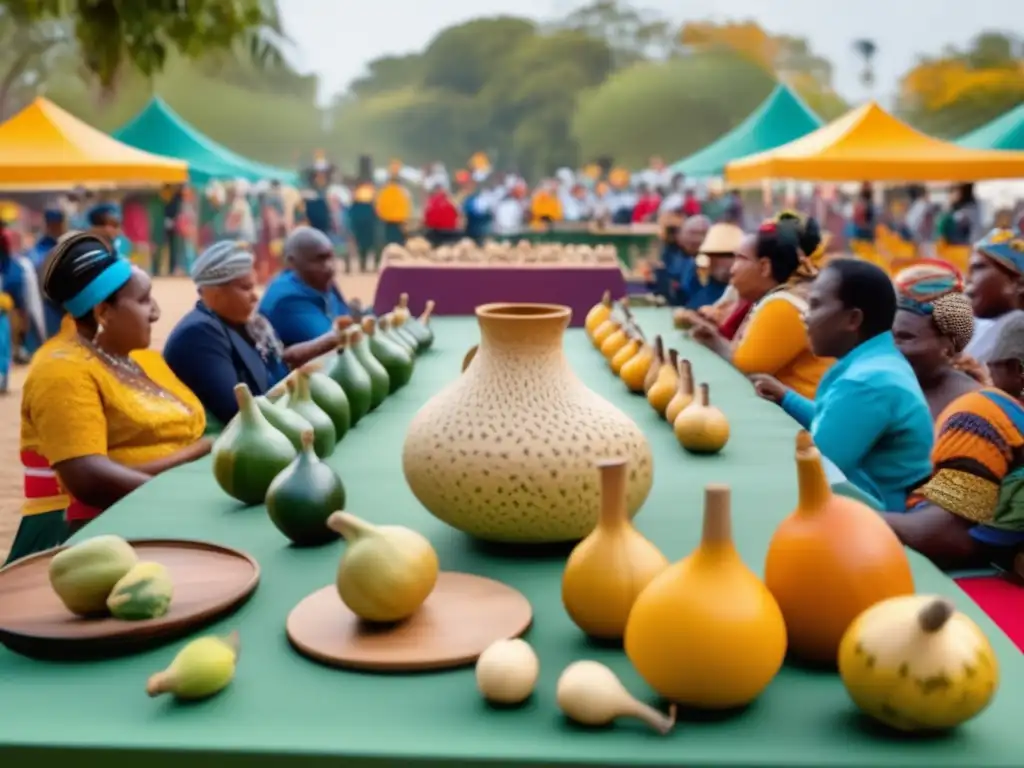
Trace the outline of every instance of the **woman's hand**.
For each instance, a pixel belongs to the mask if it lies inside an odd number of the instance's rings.
[[[184,450],[184,455],[188,457],[183,463],[194,461],[204,457],[210,453],[212,449],[213,441],[210,437],[203,437]]]
[[[954,358],[952,362],[953,368],[966,374],[984,386],[993,386],[990,373],[986,365],[969,356],[962,353]]]
[[[775,378],[771,376],[763,374],[754,374],[749,377],[753,384],[756,392],[760,397],[773,403],[780,404],[789,389]]]

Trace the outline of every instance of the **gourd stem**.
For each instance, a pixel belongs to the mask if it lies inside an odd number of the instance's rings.
[[[600,474],[601,490],[601,499],[600,514],[598,524],[609,527],[616,527],[625,523],[627,518],[626,501],[626,493],[627,459],[619,457],[597,461],[597,467]]]
[[[295,380],[295,396],[298,401],[304,401],[310,399],[309,374],[301,370]]]
[[[944,598],[937,598],[922,609],[918,617],[919,623],[923,631],[927,633],[935,633],[942,629],[955,612],[955,606],[948,600]]]
[[[674,349],[670,349],[668,353],[669,361],[668,361],[674,370],[678,368],[678,352]]]
[[[362,329],[365,335],[369,336],[373,336],[375,332],[376,328],[376,323],[374,319],[369,317],[363,319],[362,324]]]
[[[701,383],[697,389],[696,398],[697,403],[702,407],[706,407],[710,404],[709,389],[709,385],[706,383]]]
[[[339,354],[344,353],[351,343],[351,334],[347,332],[339,333],[338,341],[336,345],[336,350]]]
[[[300,435],[300,439],[303,450],[307,455],[313,452],[314,440],[315,434],[313,430],[303,430]]]
[[[400,293],[398,305],[401,309],[407,309],[409,297],[408,293]]]
[[[425,308],[419,319],[419,322],[424,325],[428,324],[435,305],[434,300],[428,300],[426,303]]]
[[[655,360],[657,364],[661,364],[664,360],[664,345],[662,337],[659,335],[655,337],[654,345],[655,349]]]
[[[239,408],[240,420],[246,423],[253,423],[256,419],[256,412],[258,408],[250,390],[245,383],[239,383],[234,388],[235,397]]]
[[[380,317],[378,321],[378,328],[382,333],[386,333],[390,329],[390,324],[389,315],[385,315]]]
[[[720,549],[724,546],[732,547],[733,541],[731,530],[730,492],[729,486],[712,484],[705,487],[705,497],[701,547]]]
[[[612,303],[611,294],[610,290],[605,290],[602,296],[601,303],[606,306],[610,308]]]
[[[677,708],[675,704],[670,704],[668,716],[638,700],[632,699],[628,711],[624,713],[639,719],[664,736],[671,731],[675,725]]]
[[[693,386],[692,369],[690,361],[686,359],[678,359],[678,392],[685,396],[693,396]]]
[[[173,691],[176,681],[176,677],[172,669],[155,673],[149,677],[146,686],[146,692],[151,697],[155,697]]]
[[[357,517],[345,512],[339,511],[332,514],[327,521],[327,526],[333,531],[339,534],[348,541],[351,541],[370,534],[374,532],[375,528],[373,525]]]
[[[811,439],[810,433],[802,429],[797,436],[797,448],[796,455],[798,482],[798,502],[797,513],[803,515],[813,515],[820,512],[832,496],[832,492],[822,464],[820,453]]]

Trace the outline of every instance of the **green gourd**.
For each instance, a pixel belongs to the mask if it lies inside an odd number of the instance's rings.
[[[346,495],[342,482],[336,473],[316,456],[313,446],[315,437],[313,430],[307,430],[303,435],[303,448],[296,459],[275,478],[267,493],[266,504],[269,517],[276,527],[297,546],[315,546],[337,539],[339,535],[327,526],[326,521],[335,512],[345,509]]]
[[[434,300],[427,300],[424,311],[418,319],[412,316],[406,311],[406,316],[402,318],[402,328],[418,340],[418,350],[420,354],[430,348],[434,340],[434,334],[428,324],[435,305]]]
[[[337,350],[337,354],[326,374],[340,385],[346,394],[350,406],[351,422],[353,426],[370,411],[372,398],[372,381],[368,372],[363,367],[350,347],[352,339],[361,335],[361,331],[355,330],[350,334],[343,334]]]
[[[299,371],[297,375],[288,379],[288,408],[296,412],[306,420],[312,427],[314,431],[314,448],[319,458],[325,458],[332,454],[337,443],[334,423],[330,416],[312,399],[308,374]]]
[[[382,334],[387,338],[406,351],[409,355],[414,357],[418,350],[418,342],[411,339],[401,332],[395,321],[395,317],[391,312],[380,318],[381,328],[378,332]]]
[[[322,372],[310,370],[308,374],[300,372],[299,376],[308,375],[310,391],[312,399],[331,419],[335,427],[335,442],[340,442],[351,427],[352,422],[350,404],[344,390],[338,383]]]
[[[262,504],[271,481],[296,457],[296,449],[285,435],[274,427],[262,413],[246,384],[240,383],[233,388],[239,407],[239,413],[215,441],[211,451],[214,476],[219,486],[230,496],[248,505]]]
[[[390,393],[390,378],[387,370],[377,359],[373,354],[370,347],[370,334],[367,328],[372,326],[373,322],[372,318],[365,318],[363,322],[362,332],[353,336],[354,342],[350,345],[357,359],[370,376],[372,385],[371,411],[376,409]]]
[[[413,356],[401,346],[387,337],[388,324],[386,318],[380,318],[380,325],[383,333],[375,333],[371,325],[369,332],[371,352],[385,368],[388,372],[390,385],[390,393],[394,393],[409,382],[413,372]]]
[[[279,398],[277,402],[271,402],[265,397],[255,397],[255,401],[259,409],[268,422],[276,429],[287,437],[297,451],[301,449],[301,434],[312,426],[299,414],[287,408],[287,398]]]

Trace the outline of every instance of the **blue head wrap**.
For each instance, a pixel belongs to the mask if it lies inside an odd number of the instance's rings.
[[[87,216],[88,221],[94,222],[97,218],[111,216],[116,218],[119,214],[119,210],[117,204],[107,202],[98,204],[89,209]]]
[[[132,272],[132,265],[127,259],[119,258],[101,272],[76,295],[64,302],[63,306],[65,310],[75,318],[83,317],[94,308],[110,297],[130,280]]]
[[[49,208],[44,211],[43,217],[46,224],[52,224],[63,223],[65,220],[65,215],[63,211],[58,208]]]
[[[1019,276],[1024,276],[1024,235],[1014,230],[1008,229],[994,229],[982,240],[975,245],[975,250],[996,262],[1005,269]]]

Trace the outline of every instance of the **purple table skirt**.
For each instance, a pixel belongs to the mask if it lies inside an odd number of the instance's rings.
[[[434,314],[442,316],[473,315],[477,305],[495,302],[555,303],[569,306],[572,310],[571,326],[582,326],[589,309],[599,302],[605,290],[610,291],[614,300],[626,295],[626,284],[621,270],[615,265],[602,265],[570,267],[499,267],[388,265],[381,271],[374,299],[374,310],[382,315],[397,304],[401,293],[409,293],[409,309],[416,315],[423,311],[426,300],[435,300]]]

